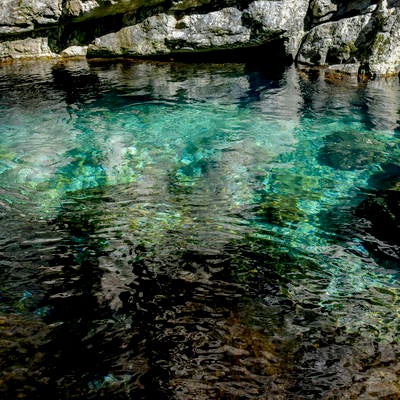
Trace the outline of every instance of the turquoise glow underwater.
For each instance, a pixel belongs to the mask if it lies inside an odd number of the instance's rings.
[[[0,255],[0,352],[9,358],[2,365],[3,392],[10,397],[16,393],[31,399],[49,394],[55,398],[275,399],[374,398],[400,396],[399,281],[400,138],[398,129],[400,89],[397,79],[362,83],[351,80],[331,81],[321,72],[296,71],[293,67],[280,71],[235,64],[218,65],[139,62],[107,63],[68,62],[64,64],[31,62],[23,66],[10,64],[0,68]],[[13,351],[4,337],[18,325],[19,349]]]

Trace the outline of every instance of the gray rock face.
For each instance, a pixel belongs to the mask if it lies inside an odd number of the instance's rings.
[[[50,48],[48,43],[48,39],[44,37],[39,38],[31,38],[12,40],[13,41],[0,42],[0,58],[11,58],[15,59],[31,57],[55,57],[56,55]]]
[[[312,25],[316,25],[323,22],[329,21],[332,17],[338,10],[338,5],[330,0],[311,0],[310,5],[310,9],[309,9],[311,20]]]
[[[339,1],[325,0],[311,0],[309,8],[309,22],[312,27],[328,21],[336,21],[345,18],[370,13],[376,10],[378,6],[378,0]]]
[[[71,16],[77,17],[83,15],[91,13],[94,10],[98,9],[100,6],[99,2],[95,0],[68,0],[65,4],[64,11],[65,9],[64,14]]]
[[[369,25],[372,17],[370,13],[365,15],[342,19],[338,21],[321,24],[312,29],[307,35],[298,53],[298,61],[305,64],[316,65],[343,64],[356,61],[354,57],[357,50],[357,44],[366,40],[365,37],[370,30]]]
[[[125,56],[152,56],[229,49],[249,48],[278,42],[286,55],[301,64],[325,66],[346,72],[368,71],[371,76],[378,75],[396,74],[400,72],[400,2],[392,0],[195,0],[2,0],[0,4],[0,60],[28,57]],[[278,55],[265,53],[263,58],[275,60]]]
[[[143,7],[151,7],[165,3],[166,3],[166,0],[66,0],[63,9],[63,15],[74,20],[79,20],[96,19],[120,14],[120,15],[136,11]]]
[[[235,8],[226,8],[219,11],[211,12],[207,14],[194,14],[185,16],[178,21],[173,15],[161,14],[150,17],[141,23],[124,28],[115,33],[111,33],[96,39],[93,44],[89,45],[88,54],[92,55],[115,56],[121,55],[144,56],[160,54],[167,54],[180,51],[192,51],[202,49],[229,48],[250,43],[250,29],[243,26],[241,22],[241,12]]]
[[[33,31],[37,25],[56,24],[62,13],[62,0],[39,0],[35,1],[27,0],[22,0],[18,1],[14,0],[2,0],[0,4],[0,35],[5,34],[12,34]]]
[[[62,51],[60,54],[63,57],[83,57],[87,55],[87,46],[70,46]]]
[[[258,25],[260,34],[267,32],[275,34],[279,33],[279,35],[287,40],[287,53],[293,56],[296,55],[301,39],[304,34],[304,21],[306,16],[308,5],[308,0],[296,0],[268,1],[257,0],[251,3],[245,13],[253,23]]]
[[[379,76],[397,74],[400,70],[400,4],[394,1],[386,1],[334,2],[327,0],[316,0],[310,2],[309,18],[314,26],[308,31],[298,52],[298,61],[305,64],[330,66],[335,69],[352,73],[361,72]]]
[[[229,7],[203,14],[189,14],[179,18],[170,14],[161,14],[150,17],[138,24],[124,28],[117,32],[108,34],[96,39],[88,48],[88,55],[122,55],[145,56],[159,54],[166,54],[187,51],[209,50],[256,46],[278,38],[287,41],[286,50],[288,55],[295,56],[304,31],[303,27],[308,5],[308,0],[297,1],[293,0],[271,1],[258,0],[249,4],[248,8],[242,11],[234,7]]]
[[[371,70],[375,72],[377,75],[394,74],[399,73],[400,69],[400,14],[399,9],[392,8],[387,11],[384,17],[382,31],[377,32],[376,36],[371,48],[371,53],[369,57],[369,63]]]

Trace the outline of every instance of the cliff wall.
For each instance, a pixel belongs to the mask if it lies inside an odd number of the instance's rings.
[[[77,56],[100,57],[174,57],[205,54],[211,52],[234,51],[245,55],[245,50],[254,49],[257,56],[273,63],[277,58],[313,66],[326,66],[349,73],[361,73],[368,76],[396,74],[400,73],[400,2],[393,0],[231,0],[20,0],[3,0],[0,4],[0,60],[34,57],[70,57]]]

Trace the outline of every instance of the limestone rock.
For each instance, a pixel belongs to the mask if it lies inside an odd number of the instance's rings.
[[[62,11],[62,0],[22,0],[18,1],[12,0],[2,0],[0,3],[0,34],[12,34],[30,31],[34,30],[35,25],[55,24],[60,18]]]
[[[400,9],[396,8],[392,8],[389,12],[389,14],[383,17],[383,25],[382,30],[376,34],[375,39],[371,47],[371,53],[369,57],[369,66],[372,72],[377,75],[390,75],[399,73],[400,69]]]
[[[378,7],[378,0],[358,0],[356,1],[352,0],[348,1],[342,0],[343,1],[331,0],[311,0],[309,10],[308,17],[311,27],[318,25],[324,22],[332,21],[336,21],[343,18],[348,18],[353,16],[367,14],[375,11]]]
[[[179,18],[173,15],[161,14],[150,17],[139,24],[123,28],[117,32],[108,34],[98,38],[88,47],[88,55],[105,55],[109,56],[126,55],[142,56],[187,51],[209,50],[255,46],[276,39],[287,40],[287,53],[294,57],[301,39],[304,33],[304,21],[308,4],[307,0],[302,0],[302,4],[293,0],[273,1],[258,0],[251,3],[247,9],[243,12],[234,7],[229,7],[206,14],[189,14]]]
[[[400,10],[396,3],[384,0],[379,2],[371,1],[337,3],[338,8],[335,15],[334,7],[330,7],[330,0],[315,0],[311,4],[318,9],[312,14],[316,19],[318,10],[326,16],[330,15],[331,20],[316,26],[309,31],[300,48],[297,58],[298,62],[311,65],[328,65],[337,70],[353,73],[357,71],[363,75],[371,77],[397,74],[400,70]],[[359,14],[353,17],[336,19],[341,16],[355,13]],[[320,10],[326,10],[326,15]]]
[[[337,21],[325,23],[317,26],[308,33],[301,46],[298,55],[298,61],[305,64],[314,65],[343,64],[361,62],[357,58],[359,45],[367,40],[367,34],[370,30],[371,13],[363,15],[347,18]]]
[[[338,11],[338,7],[337,3],[334,3],[330,0],[311,0],[310,5],[310,12],[312,20],[313,25],[330,20],[334,14]]]
[[[161,14],[147,19],[142,23],[137,25],[126,27],[115,33],[111,33],[98,38],[88,47],[88,55],[112,56],[127,55],[150,55],[167,53],[168,49],[164,42],[165,35],[175,26],[176,22],[175,17]]]
[[[100,7],[100,4],[95,0],[68,0],[65,4],[64,9],[65,14],[76,17],[90,12],[99,7]]]
[[[166,0],[67,0],[64,5],[63,14],[67,17],[71,17],[75,19],[82,20],[105,17],[119,14],[122,15],[130,12],[134,12],[143,7],[150,7],[166,3]]]
[[[250,4],[244,15],[250,20],[252,24],[258,26],[258,31],[252,33],[263,36],[262,35],[268,32],[274,34],[280,33],[280,36],[287,39],[287,53],[295,56],[302,37],[304,34],[304,22],[308,7],[308,0],[291,0],[271,1],[257,0]]]
[[[70,46],[62,51],[60,54],[63,57],[85,57],[87,54],[87,46]]]
[[[182,41],[183,46],[187,46],[197,48],[207,48],[235,46],[249,42],[250,38],[250,30],[242,25],[242,14],[237,8],[227,8],[204,15],[200,14],[186,16],[175,25],[175,30],[171,33],[170,40],[179,42]],[[177,27],[182,29],[176,29]]]
[[[93,44],[89,45],[88,55],[101,55],[114,56],[121,55],[144,56],[160,54],[168,54],[172,52],[205,49],[225,48],[247,44],[250,39],[250,30],[241,24],[241,12],[235,8],[228,8],[206,14],[196,14],[185,16],[179,21],[173,15],[161,14],[147,18],[142,23],[124,28],[115,33],[108,34],[95,40]]]
[[[225,49],[244,49],[271,43],[281,56],[294,59],[297,63],[315,66],[329,66],[331,70],[371,77],[378,75],[396,74],[400,72],[400,3],[394,0],[182,0],[1,0],[0,5],[0,59],[11,58],[61,56],[65,57],[88,56],[154,56],[175,53],[211,51]],[[277,59],[277,54],[263,54],[265,59]]]
[[[0,42],[0,58],[12,58],[10,59],[26,58],[28,54],[31,57],[53,57],[57,56],[50,48],[48,43],[48,39],[44,37],[38,38],[31,38],[8,41],[4,42]]]

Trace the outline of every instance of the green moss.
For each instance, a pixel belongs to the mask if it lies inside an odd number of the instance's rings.
[[[317,201],[320,199],[320,194],[314,190],[317,185],[313,178],[287,172],[276,172],[271,175],[270,180],[270,187],[262,196],[258,213],[259,218],[270,224],[281,226],[285,226],[289,224],[294,224],[306,220],[307,216],[301,207],[302,202]]]
[[[366,62],[369,58],[374,52],[375,46],[379,46],[379,42],[382,40],[382,36],[384,36],[382,32],[387,19],[381,14],[376,14],[373,20],[368,29],[365,33],[365,37],[362,42],[358,44],[359,50],[358,52],[361,62]]]
[[[334,47],[330,48],[327,54],[326,60],[328,64],[344,63],[348,62],[351,58],[356,56],[358,49],[353,41],[343,43],[338,47]]]
[[[376,36],[372,46],[372,53],[379,57],[382,57],[387,51],[390,45],[390,38],[383,33],[381,32],[376,34]]]
[[[178,29],[186,29],[188,27],[186,23],[184,21],[180,21],[176,23],[175,28]]]
[[[356,53],[358,49],[356,45],[355,45],[353,41],[349,41],[351,42],[343,43],[339,48],[339,52],[342,53],[346,53],[351,55]]]
[[[282,226],[288,223],[295,223],[300,221],[305,215],[298,207],[298,199],[293,197],[289,197],[284,195],[273,194],[269,196],[266,196],[264,200],[260,206],[259,216],[263,218],[267,222],[271,224]]]

